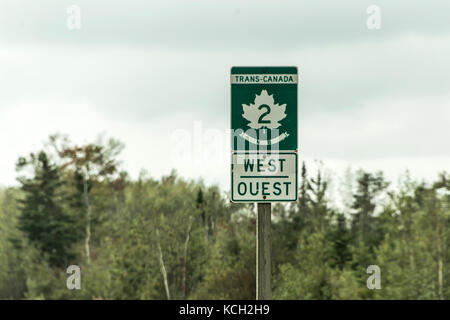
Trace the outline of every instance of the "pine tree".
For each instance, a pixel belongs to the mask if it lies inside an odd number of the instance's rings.
[[[361,170],[358,172],[357,185],[357,190],[353,197],[354,198],[352,207],[355,211],[353,217],[352,226],[352,230],[359,245],[363,244],[373,248],[381,239],[376,233],[376,220],[373,215],[376,207],[375,201],[377,196],[384,190],[387,188],[388,184],[384,179],[383,174],[380,172],[376,174],[372,174]]]
[[[302,164],[300,184],[298,199],[295,210],[291,211],[291,216],[293,216],[292,220],[294,229],[299,232],[307,222],[311,220],[311,214],[309,206],[310,202],[310,199],[308,191],[309,189],[309,184],[307,170],[305,162],[303,160]]]
[[[327,236],[328,240],[332,243],[332,250],[331,254],[332,258],[332,268],[336,267],[340,270],[343,270],[352,259],[351,248],[350,250],[351,242],[351,235],[348,229],[347,225],[347,221],[344,214],[338,213],[336,217],[336,224],[332,226],[331,230]]]
[[[71,216],[64,210],[63,203],[65,195],[61,193],[61,187],[63,184],[60,177],[60,168],[53,164],[45,152],[42,151],[37,154],[31,154],[29,159],[20,158],[17,165],[17,170],[20,171],[27,167],[31,167],[33,171],[33,178],[20,177],[21,188],[25,195],[24,199],[20,201],[21,205],[21,214],[19,218],[19,227],[27,236],[31,243],[35,244],[48,258],[50,265],[56,267],[65,267],[76,257],[72,250],[72,245],[79,239],[79,235],[73,227],[74,222]]]
[[[310,226],[314,232],[325,232],[330,222],[330,218],[333,216],[333,212],[328,206],[327,200],[325,197],[328,187],[328,182],[323,176],[323,172],[321,168],[317,169],[316,178],[311,178],[308,183],[308,190],[310,194],[309,198],[310,208],[310,218],[309,220]]]

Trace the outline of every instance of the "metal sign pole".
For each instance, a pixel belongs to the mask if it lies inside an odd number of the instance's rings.
[[[272,300],[271,279],[271,244],[272,240],[271,229],[271,203],[257,203],[257,236],[256,234],[257,241],[256,263],[257,265],[256,270],[257,274],[256,275],[257,279],[256,284],[256,300]]]

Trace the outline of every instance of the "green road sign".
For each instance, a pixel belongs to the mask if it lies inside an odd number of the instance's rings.
[[[263,150],[278,151],[294,151],[298,149],[297,140],[297,111],[298,73],[296,67],[232,67],[231,72],[231,113],[232,147],[233,151],[256,151]]]
[[[235,202],[264,202],[297,201],[297,138],[297,109],[298,73],[296,67],[232,67],[231,72],[231,127],[232,131],[231,188],[231,200]]]

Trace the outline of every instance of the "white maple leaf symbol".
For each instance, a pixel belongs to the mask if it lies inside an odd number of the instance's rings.
[[[259,96],[257,93],[253,104],[245,105],[247,104],[242,104],[244,113],[241,115],[246,119],[251,122],[247,125],[252,128],[257,129],[264,127],[266,128],[273,129],[277,128],[282,125],[278,122],[286,117],[285,111],[286,107],[286,104],[280,105],[275,103],[272,93],[270,96],[266,90],[262,90]]]

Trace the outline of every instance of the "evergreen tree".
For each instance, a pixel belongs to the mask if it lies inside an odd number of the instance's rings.
[[[352,223],[352,230],[358,245],[365,245],[371,248],[377,245],[381,239],[380,235],[377,232],[376,218],[373,216],[376,206],[376,198],[381,192],[387,188],[388,184],[385,180],[382,173],[372,174],[361,170],[358,172],[357,183],[357,190],[354,196],[352,208],[354,211]]]
[[[298,234],[302,229],[311,219],[311,214],[309,204],[310,204],[309,189],[309,184],[307,170],[305,162],[303,160],[302,164],[300,180],[300,185],[297,202],[292,205],[290,209],[290,216],[292,219],[293,228]]]
[[[79,239],[79,235],[74,227],[74,220],[64,209],[63,201],[65,200],[65,195],[61,193],[61,186],[64,184],[60,177],[60,168],[51,162],[48,155],[43,151],[36,154],[31,154],[29,159],[20,158],[17,165],[18,171],[21,171],[27,167],[31,167],[33,174],[32,178],[20,177],[21,189],[24,193],[24,199],[20,200],[21,206],[21,214],[19,218],[19,227],[27,236],[30,242],[34,244],[46,255],[51,266],[60,267],[66,266],[76,257],[72,249],[72,245]]]
[[[308,190],[310,194],[309,198],[310,208],[310,217],[309,221],[311,230],[314,232],[320,232],[324,233],[327,229],[329,225],[331,219],[333,215],[333,211],[328,207],[328,202],[325,197],[327,190],[328,186],[328,182],[323,176],[323,171],[321,167],[319,167],[316,174],[315,178],[311,178],[308,184]]]
[[[344,214],[338,213],[336,217],[336,224],[331,226],[330,231],[327,236],[328,241],[332,244],[332,250],[331,252],[332,262],[331,266],[340,270],[343,270],[352,259],[351,247],[351,235],[348,229],[347,225],[347,221]]]

